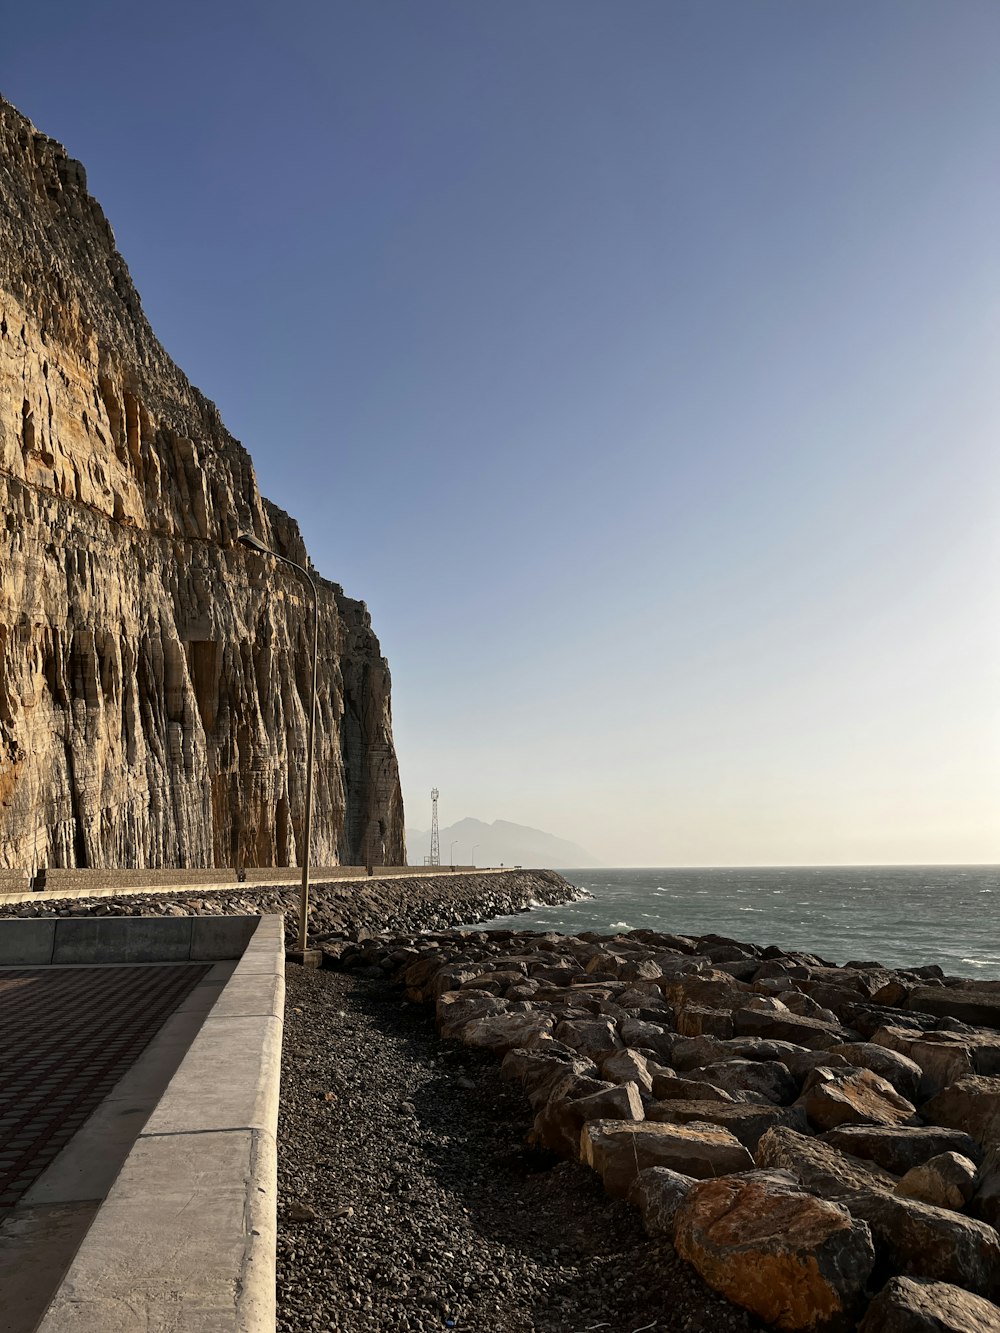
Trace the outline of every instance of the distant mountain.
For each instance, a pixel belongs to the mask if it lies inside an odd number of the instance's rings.
[[[475,846],[475,864],[479,866],[520,865],[533,868],[571,868],[599,866],[600,862],[584,849],[573,843],[537,829],[498,819],[490,824],[474,818],[466,818],[440,830],[441,862],[448,865],[451,861],[450,848],[454,841],[454,864],[471,864]],[[406,842],[409,865],[420,865],[430,850],[430,831],[407,829]]]

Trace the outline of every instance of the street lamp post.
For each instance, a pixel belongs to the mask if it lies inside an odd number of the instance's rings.
[[[473,869],[475,867],[475,854],[479,844],[475,844],[472,848],[471,861]]]
[[[454,868],[454,859],[453,850],[459,840],[453,840],[450,845],[450,850],[449,857],[451,868],[455,869]]]
[[[302,878],[300,898],[298,949],[304,956],[307,946],[307,929],[309,898],[309,882],[314,753],[318,658],[318,601],[315,583],[307,570],[296,562],[270,549],[252,534],[244,533],[239,536],[239,543],[259,554],[269,556],[291,566],[304,576],[312,592],[313,632],[312,677],[309,711],[303,853],[302,858]]]

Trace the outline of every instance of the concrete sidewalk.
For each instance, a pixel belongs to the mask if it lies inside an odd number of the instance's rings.
[[[254,931],[240,960],[196,963],[0,969],[10,991],[30,973],[45,971],[57,978],[47,986],[73,994],[90,979],[129,973],[160,978],[142,986],[165,986],[168,974],[198,972],[198,978],[139,1057],[17,1203],[0,1228],[0,1333],[124,1333],[191,1330],[200,1333],[273,1333],[276,1184],[276,1134],[284,989],[283,921],[277,916],[246,920]],[[147,933],[165,927],[165,940],[178,921],[103,917],[96,925],[114,925],[104,944],[130,919]],[[112,1007],[90,1005],[89,1028],[101,1027]],[[108,1047],[124,1051],[132,1037],[109,1036]],[[232,923],[234,933],[248,934],[241,918],[219,918]]]

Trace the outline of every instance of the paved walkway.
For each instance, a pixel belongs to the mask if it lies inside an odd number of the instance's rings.
[[[208,964],[0,969],[0,1223],[146,1047],[159,1028],[209,970]]]

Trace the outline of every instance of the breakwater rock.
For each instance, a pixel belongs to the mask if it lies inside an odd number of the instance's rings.
[[[413,1003],[434,1003],[440,1037],[497,1055],[505,1077],[520,1085],[535,1114],[529,1141],[538,1149],[598,1171],[608,1192],[638,1206],[651,1236],[668,1240],[711,1286],[775,1328],[800,1329],[940,1330],[1000,1330],[1000,1032],[941,1012],[950,989],[968,1006],[971,995],[933,968],[889,970],[872,961],[833,966],[817,956],[711,936],[696,938],[639,930],[615,937],[475,930],[328,943],[331,964],[398,983]],[[914,996],[936,1000],[927,1010],[910,1007]],[[988,983],[981,994],[988,1013],[993,992]]]
[[[553,870],[515,870],[485,873],[454,873],[317,883],[310,887],[310,942],[366,940],[378,932],[441,930],[464,923],[518,912],[539,904],[554,905],[584,896]],[[157,892],[88,899],[80,897],[3,906],[0,899],[0,917],[247,914],[284,912],[289,943],[295,938],[299,897],[299,887],[240,886],[228,891]]]
[[[100,205],[88,193],[84,168],[0,97],[0,499],[5,525],[0,572],[0,868],[293,865],[300,859],[312,644],[310,595],[300,575],[237,544],[243,532],[305,567],[310,562],[296,522],[261,496],[251,458],[157,341]],[[365,605],[317,575],[319,658],[312,854],[318,864],[401,864],[405,861],[402,803],[391,729],[390,676]]]

